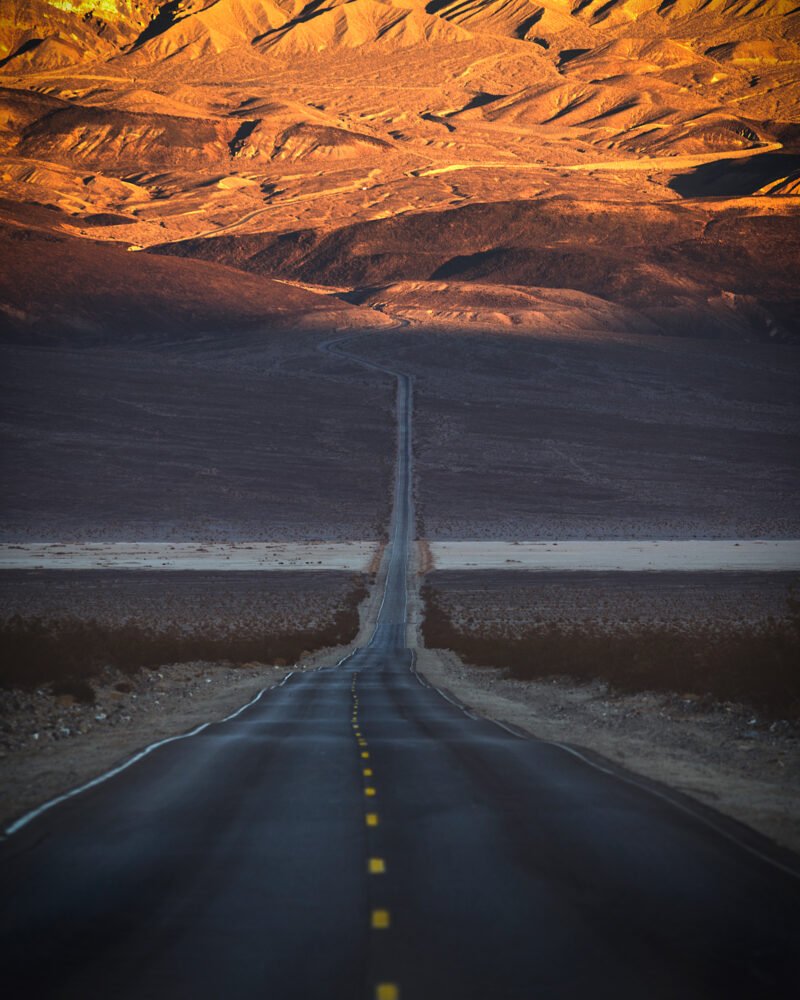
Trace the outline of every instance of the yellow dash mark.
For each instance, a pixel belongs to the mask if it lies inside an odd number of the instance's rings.
[[[386,868],[384,859],[379,857],[370,857],[368,860],[368,872],[371,874],[380,874],[385,873]]]
[[[379,818],[377,813],[366,813],[366,825],[370,827],[376,827],[379,822]]]
[[[386,929],[390,927],[390,914],[388,910],[382,909],[376,909],[372,911],[371,923],[372,929]]]
[[[367,742],[364,738],[359,738],[357,743],[361,746],[367,746]]]
[[[362,751],[361,754],[362,759],[369,759],[369,755],[370,756],[368,751]]]
[[[373,775],[373,772],[371,768],[364,768],[363,770],[363,774],[365,777],[369,777]]]
[[[399,989],[395,983],[380,983],[376,985],[375,996],[375,1000],[400,1000],[400,994]]]
[[[366,796],[371,797],[375,795],[376,791],[374,787],[366,787],[364,791]]]

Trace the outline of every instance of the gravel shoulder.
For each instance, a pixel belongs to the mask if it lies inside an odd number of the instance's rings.
[[[201,724],[218,722],[257,696],[260,690],[276,687],[291,671],[332,667],[356,647],[367,643],[375,623],[386,570],[385,545],[374,556],[377,579],[359,608],[360,628],[353,645],[322,648],[310,653],[295,665],[275,666],[254,662],[236,666],[229,663],[195,662],[173,664],[130,674],[108,668],[93,683],[97,697],[95,704],[79,704],[71,695],[56,696],[44,689],[34,691],[0,690],[0,828],[6,829],[12,821],[33,809],[108,772],[154,742],[188,733]]]
[[[448,692],[477,714],[513,725],[538,738],[585,747],[632,772],[671,787],[747,825],[786,848],[800,853],[800,738],[784,722],[765,728],[751,722],[752,716],[739,706],[721,705],[707,711],[690,699],[646,693],[629,696],[610,695],[601,683],[578,686],[563,681],[523,682],[505,678],[502,671],[466,666],[452,651],[417,649],[417,669],[433,686]]]
[[[55,696],[44,690],[30,692],[0,691],[0,725],[2,729],[0,809],[0,822],[5,828],[11,821],[51,799],[100,776],[154,742],[186,733],[200,725],[220,720],[255,697],[260,690],[277,685],[291,669],[252,663],[237,668],[229,664],[197,662],[164,666],[154,671],[142,670],[133,675],[107,670],[96,685],[96,704],[77,704],[70,695]]]

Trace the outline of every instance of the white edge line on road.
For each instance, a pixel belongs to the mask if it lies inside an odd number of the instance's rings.
[[[122,764],[84,784],[50,800],[19,818],[6,829],[2,840],[17,832],[38,816],[58,804],[101,784],[132,766],[152,751],[166,744],[195,736],[210,726],[228,722],[256,703],[269,688],[262,688],[253,699],[231,714],[220,720],[203,723],[189,732],[166,738],[151,744]],[[295,671],[290,671],[276,687],[282,687]]]
[[[359,651],[361,647],[355,647],[352,651],[347,654],[331,667],[320,666],[314,669],[318,671],[336,669],[343,665],[348,660],[355,656]]]
[[[473,714],[465,705],[436,686],[427,685],[472,720],[490,722],[516,738],[535,742],[555,747],[579,759],[590,767],[637,788],[668,803],[709,827],[729,841],[773,867],[782,871],[795,879],[800,880],[800,872],[763,853],[705,815],[678,799],[636,779],[635,775],[625,773],[623,768],[615,769],[605,767],[593,761],[572,747],[556,741],[542,739],[524,731],[517,731],[501,721],[486,716]]]
[[[451,696],[445,691],[434,686],[433,689],[443,698],[452,705],[458,709],[469,718],[475,721],[481,720],[485,718],[474,714],[465,705],[455,698]],[[491,721],[495,720],[487,720]]]
[[[102,783],[125,770],[133,764],[139,761],[153,750],[167,743],[188,738],[197,734],[213,723],[206,722],[200,725],[190,732],[167,738],[150,745],[135,755],[123,764],[112,769],[87,783],[57,797],[36,808],[11,824],[5,831],[6,837],[15,833],[35,818],[56,805]]]
[[[538,741],[558,748],[578,758],[590,766],[665,801],[703,823],[730,841],[763,861],[800,881],[800,872],[785,865],[749,844],[688,805],[673,797],[637,780],[634,776],[630,776],[615,769],[607,768],[591,760],[572,747],[555,741],[540,740]]]
[[[219,721],[222,723],[229,721],[234,718],[235,718],[244,711],[259,700],[267,689],[268,688],[262,688],[252,700],[237,710],[221,720]]]

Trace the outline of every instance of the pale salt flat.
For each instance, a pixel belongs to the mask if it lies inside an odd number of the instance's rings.
[[[430,550],[434,568],[442,570],[501,569],[584,571],[754,571],[775,572],[800,570],[800,540],[689,540],[633,541],[611,540],[513,542],[495,541],[462,541],[430,542]]]
[[[348,570],[357,572],[366,571],[379,547],[375,541],[285,543],[284,542],[176,543],[160,542],[34,543],[0,545],[0,569],[65,569],[76,570],[99,569],[197,570],[213,571]]]

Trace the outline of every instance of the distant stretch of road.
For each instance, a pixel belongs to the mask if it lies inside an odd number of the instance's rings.
[[[407,563],[411,525],[411,382],[398,372],[398,468],[394,516],[383,600],[372,641],[332,669],[295,674],[226,721],[157,747],[127,768],[19,825],[0,845],[2,991],[7,998],[136,998],[140,1000],[575,1000],[719,1000],[797,997],[800,984],[800,883],[793,862],[741,827],[578,750],[522,737],[463,711],[417,677],[406,641]]]

